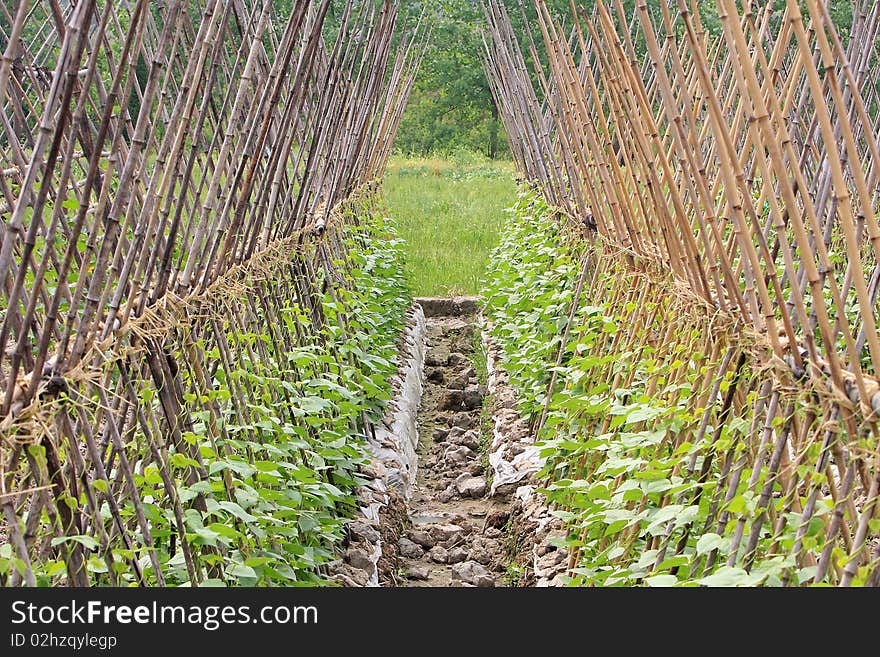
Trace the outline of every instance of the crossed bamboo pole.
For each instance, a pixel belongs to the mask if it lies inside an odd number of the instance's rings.
[[[661,359],[670,357],[683,326],[719,326],[701,353],[711,353],[709,373],[691,392],[689,404],[706,410],[692,440],[701,445],[702,467],[694,454],[682,472],[701,486],[711,479],[718,484],[703,528],[668,525],[660,537],[641,536],[637,525],[626,537],[623,563],[639,544],[659,550],[653,569],[669,556],[692,548],[694,538],[707,531],[730,532],[732,544],[725,559],[714,552],[691,566],[692,575],[707,574],[720,565],[751,567],[783,550],[778,540],[762,540],[769,522],[771,536],[781,536],[793,514],[799,517],[791,553],[800,565],[815,566],[814,581],[878,583],[877,535],[870,527],[877,508],[880,338],[877,331],[878,247],[878,117],[872,67],[880,18],[876,3],[859,2],[848,43],[841,40],[822,1],[786,2],[782,11],[757,3],[717,0],[720,33],[710,36],[693,1],[662,2],[654,10],[643,0],[629,17],[620,1],[597,1],[591,13],[571,2],[572,27],[568,36],[542,0],[533,2],[540,51],[531,35],[520,45],[501,1],[486,2],[485,67],[518,166],[527,179],[564,213],[596,230],[593,284],[577,298],[604,298],[630,317],[631,334],[601,347],[643,354],[644,341],[659,333],[671,341],[657,344]],[[738,418],[752,425],[744,444],[715,453],[722,428]],[[683,288],[691,299],[685,317],[644,307],[642,299],[663,296],[679,299]],[[819,548],[805,549],[804,537],[822,499],[834,510],[822,513],[823,539]],[[755,508],[735,515],[724,508],[746,488],[756,497]],[[623,377],[598,369],[590,374],[616,388],[631,384],[634,371]],[[588,477],[599,462],[582,458],[574,475]],[[700,493],[667,499],[663,503],[699,503]],[[718,383],[733,374],[727,396],[719,398]],[[847,557],[835,563],[831,553],[840,545]],[[621,295],[623,285],[634,285],[641,293]],[[614,283],[601,279],[614,270]],[[643,512],[646,498],[633,507]]]
[[[208,477],[199,449],[188,441],[198,418],[206,418],[208,440],[215,452],[229,451],[228,423],[250,424],[249,399],[270,399],[289,423],[296,424],[296,396],[283,387],[231,379],[234,396],[224,405],[210,395],[218,368],[231,372],[269,361],[284,362],[286,346],[326,342],[320,297],[346,285],[345,206],[378,213],[368,195],[383,171],[422,54],[425,28],[419,23],[402,32],[395,3],[346,2],[327,42],[330,0],[294,2],[289,16],[280,16],[271,0],[118,3],[90,0],[67,3],[17,0],[0,8],[5,49],[0,60],[0,198],[7,208],[0,231],[0,505],[4,511],[0,528],[24,566],[4,583],[35,585],[34,566],[54,557],[63,560],[69,584],[120,583],[116,561],[123,561],[137,583],[167,584],[138,480],[147,466],[156,466],[177,537],[170,550],[180,550],[191,582],[219,575],[215,548],[190,543],[184,520],[188,507],[204,513],[208,496],[202,492],[185,502],[179,491]],[[93,536],[107,569],[102,579],[86,569],[89,553],[80,542],[51,542],[69,535]],[[293,306],[305,309],[292,326],[282,320],[282,310]],[[250,343],[239,336],[266,333],[273,343]],[[175,453],[191,461],[182,472],[171,466]],[[45,449],[44,464],[33,457],[31,444]],[[233,483],[226,472],[223,488],[231,499]],[[371,430],[365,414],[358,430]]]

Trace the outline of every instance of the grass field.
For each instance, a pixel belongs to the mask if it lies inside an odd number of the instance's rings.
[[[512,163],[483,160],[471,157],[451,160],[393,157],[389,163],[384,182],[385,195],[392,215],[397,220],[400,234],[406,241],[406,270],[416,296],[438,296],[478,293],[490,250],[497,244],[505,209],[514,204],[516,191]]]

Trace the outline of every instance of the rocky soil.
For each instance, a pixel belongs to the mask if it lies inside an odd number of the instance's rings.
[[[483,412],[485,389],[477,374],[475,354],[479,339],[475,318],[475,304],[424,305],[427,318],[426,380],[418,417],[419,424],[418,471],[415,485],[408,503],[409,526],[398,539],[399,585],[433,587],[462,586],[487,587],[504,586],[507,561],[505,541],[509,510],[505,502],[488,496],[486,441],[491,430]]]
[[[342,586],[412,586],[435,587],[562,586],[569,555],[562,546],[566,535],[560,520],[552,515],[536,478],[543,465],[534,437],[517,411],[516,395],[501,364],[499,347],[489,338],[490,328],[473,298],[457,297],[440,299],[419,299],[412,309],[401,347],[401,369],[394,382],[395,397],[384,420],[367,443],[373,457],[361,473],[367,481],[357,492],[359,514],[348,526],[348,536],[341,559],[331,564],[328,574]]]

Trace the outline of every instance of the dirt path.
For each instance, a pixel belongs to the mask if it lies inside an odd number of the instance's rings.
[[[506,565],[504,528],[509,516],[507,506],[487,496],[486,460],[484,448],[489,425],[482,413],[485,390],[478,374],[479,359],[475,357],[479,329],[475,325],[476,303],[452,303],[445,301],[436,303],[424,303],[427,325],[426,381],[419,411],[418,474],[408,507],[410,527],[398,541],[403,585],[433,587],[460,586],[504,586]]]

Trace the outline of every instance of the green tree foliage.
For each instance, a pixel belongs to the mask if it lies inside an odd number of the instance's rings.
[[[494,158],[507,152],[502,128],[483,69],[483,42],[482,31],[485,23],[480,0],[409,0],[404,3],[408,21],[414,22],[424,8],[427,12],[425,18],[431,30],[431,39],[398,134],[396,147],[403,152],[416,154],[447,153],[464,150],[479,152]],[[518,0],[505,0],[519,34],[524,35],[524,25]],[[555,10],[568,12],[569,0],[549,0],[548,4]],[[535,13],[531,3],[524,3],[528,11]],[[530,25],[535,26],[532,15],[528,13]]]
[[[403,119],[397,143],[398,148],[405,152],[426,153],[434,151],[446,152],[462,149],[482,151],[491,156],[496,156],[499,146],[501,129],[489,87],[482,69],[480,27],[482,23],[482,11],[477,2],[470,0],[439,0],[428,15],[432,36],[431,43],[425,55],[407,112]],[[412,2],[414,12],[418,3]]]

